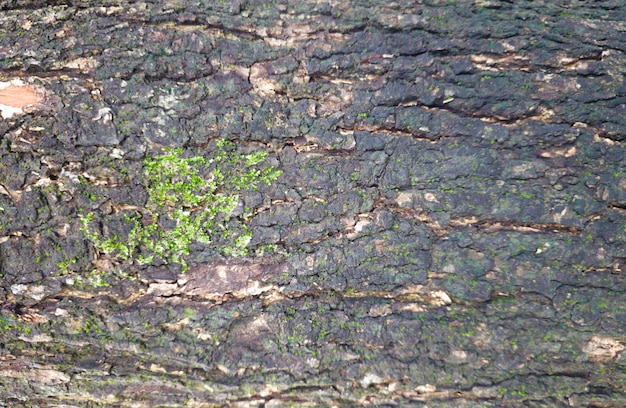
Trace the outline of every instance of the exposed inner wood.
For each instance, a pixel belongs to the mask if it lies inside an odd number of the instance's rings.
[[[0,104],[20,109],[27,105],[36,104],[41,102],[41,98],[37,95],[33,89],[27,86],[23,86],[9,85],[9,86],[0,90]]]

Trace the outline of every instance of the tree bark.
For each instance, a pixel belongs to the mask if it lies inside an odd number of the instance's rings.
[[[620,1],[573,2],[525,1],[298,1],[45,2],[0,0],[0,75],[5,83],[19,79],[40,100],[24,106],[13,84],[0,90],[0,104],[18,108],[0,120],[0,395],[3,406],[147,406],[457,406],[474,407],[571,406],[620,407],[626,405],[626,280],[626,167],[624,141],[626,133],[626,10]],[[186,155],[210,155],[217,137],[232,140],[241,151],[264,150],[283,175],[271,185],[242,195],[242,202],[255,213],[246,221],[253,233],[249,257],[230,259],[199,244],[190,249],[187,274],[174,264],[137,265],[98,252],[80,229],[80,216],[95,211],[101,230],[124,231],[123,212],[146,204],[146,188],[141,179],[143,159],[159,154],[164,147],[183,147]]]

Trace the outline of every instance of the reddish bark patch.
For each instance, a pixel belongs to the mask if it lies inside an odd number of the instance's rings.
[[[206,297],[217,296],[221,296],[227,293],[239,293],[244,294],[258,289],[260,284],[273,276],[279,276],[285,269],[284,263],[274,264],[271,263],[267,264],[248,262],[234,261],[229,261],[224,263],[213,263],[201,264],[190,267],[189,271],[185,275],[181,275],[179,283],[184,279],[184,283],[181,292],[189,296],[202,296]]]
[[[42,102],[42,98],[29,86],[17,86],[12,84],[7,87],[0,90],[0,104],[20,109],[28,105],[36,104]]]

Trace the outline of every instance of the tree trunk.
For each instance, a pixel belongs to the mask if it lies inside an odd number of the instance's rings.
[[[559,406],[621,407],[626,405],[626,245],[626,83],[626,10],[620,1],[573,2],[527,1],[205,1],[129,2],[4,0],[0,2],[0,274],[0,405],[9,407],[322,406],[484,407]],[[82,231],[80,218],[94,212],[94,227],[103,233],[128,234],[124,213],[142,210],[149,188],[141,177],[145,158],[159,155],[165,147],[183,147],[185,155],[211,157],[218,137],[233,141],[239,152],[264,151],[283,174],[270,185],[240,195],[252,235],[248,256],[233,259],[201,244],[191,245],[187,272],[163,259],[146,266],[102,252]]]

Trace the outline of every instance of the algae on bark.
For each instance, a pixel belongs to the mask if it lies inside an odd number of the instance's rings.
[[[182,157],[182,148],[164,148],[164,154],[153,158],[149,157],[144,160],[143,180],[148,192],[148,200],[144,207],[128,205],[124,219],[130,226],[130,230],[122,235],[101,233],[90,227],[96,215],[93,211],[81,217],[82,229],[97,250],[123,260],[135,260],[140,264],[150,264],[158,257],[162,262],[180,264],[185,272],[188,267],[184,258],[189,252],[189,246],[195,242],[215,247],[226,255],[235,256],[246,255],[252,233],[243,221],[252,215],[251,209],[243,209],[237,214],[235,210],[240,202],[240,191],[255,190],[260,182],[271,184],[282,172],[271,166],[259,169],[268,154],[264,152],[257,152],[241,155],[234,151],[232,142],[220,139],[216,143],[217,153],[208,160],[201,156]]]

